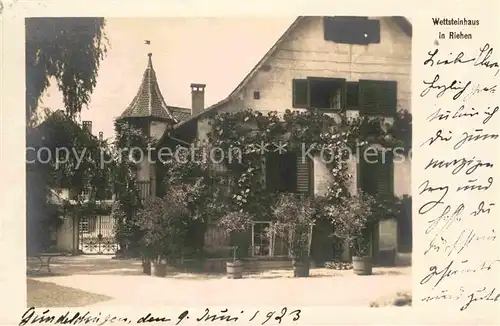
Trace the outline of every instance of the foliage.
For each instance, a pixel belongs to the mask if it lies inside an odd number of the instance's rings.
[[[310,244],[312,234],[312,228],[315,222],[313,205],[310,199],[304,196],[298,196],[294,194],[284,193],[279,196],[273,208],[273,214],[276,219],[269,230],[271,234],[275,234],[281,237],[287,241],[289,250],[291,255],[294,259],[308,258],[309,254]]]
[[[115,196],[116,204],[116,208],[112,213],[112,217],[114,217],[116,222],[116,237],[119,243],[121,252],[128,251],[134,247],[139,247],[142,234],[141,234],[136,213],[142,206],[142,201],[137,178],[137,166],[136,161],[140,157],[131,157],[129,150],[132,148],[140,148],[145,154],[154,141],[144,133],[143,130],[131,124],[125,120],[120,119],[115,121],[115,136],[114,143],[109,148],[111,158],[108,164],[113,172],[111,182]]]
[[[111,194],[112,190],[110,184],[111,170],[109,166],[100,166],[100,161],[108,159],[105,149],[107,144],[81,128],[70,116],[59,110],[49,115],[43,123],[35,128],[27,127],[27,146],[33,149],[27,152],[28,168],[46,174],[47,187],[59,189],[70,189],[73,194],[81,194],[84,190],[90,192],[95,199],[103,199]]]
[[[401,197],[395,196],[375,196],[374,198],[375,200],[372,209],[372,215],[374,219],[379,220],[394,219],[398,220],[402,218],[407,214],[409,209],[411,210],[411,196],[405,195]]]
[[[351,262],[333,261],[329,261],[324,263],[324,267],[328,269],[341,270],[349,270],[353,268],[353,266]]]
[[[280,143],[285,152],[299,152],[310,148],[310,154],[314,155],[321,151],[325,156],[330,155],[329,169],[333,180],[329,194],[333,199],[348,195],[347,185],[350,178],[345,161],[349,150],[353,151],[369,143],[376,142],[387,148],[405,147],[406,153],[411,145],[411,115],[406,111],[400,111],[392,123],[388,123],[385,118],[363,116],[356,118],[348,118],[344,113],[334,117],[316,110],[298,111],[287,110],[281,118],[277,112],[270,112],[266,115],[258,111],[248,109],[242,111],[217,113],[211,122],[212,130],[207,134],[209,145],[220,148],[226,153],[225,164],[233,173],[233,201],[236,207],[257,216],[272,217],[269,208],[276,199],[274,195],[265,191],[262,174],[262,147],[272,152]]]
[[[90,96],[95,87],[100,63],[106,54],[108,43],[104,30],[105,24],[105,18],[74,17],[68,18],[39,17],[26,19],[26,78],[27,84],[26,97],[26,120],[30,121],[36,114],[39,99],[50,84],[50,78],[55,78],[58,88],[62,92],[65,109],[69,117],[74,117],[82,108],[90,103]]]
[[[240,210],[239,212],[230,212],[223,216],[222,217],[219,222],[219,226],[227,233],[230,234],[234,232],[243,232],[247,230],[252,225],[253,217],[249,214]]]
[[[111,186],[112,167],[108,165],[100,167],[100,162],[108,160],[107,144],[81,128],[75,120],[63,111],[57,111],[47,115],[46,119],[37,126],[27,126],[26,132],[27,158],[26,166],[27,170],[27,225],[30,235],[36,229],[44,229],[48,227],[57,227],[61,222],[60,216],[64,216],[68,214],[91,214],[93,210],[102,210],[106,211],[106,207],[99,207],[97,201],[110,198],[113,190]],[[59,203],[50,203],[58,189],[68,189],[70,196],[69,200],[77,200],[72,203],[58,199]],[[84,192],[88,192],[88,203],[83,204],[79,195]],[[60,208],[54,213],[54,204]],[[39,230],[40,234],[47,231]],[[30,237],[30,241],[36,237]]]
[[[357,194],[353,194],[339,198],[336,203],[324,206],[325,214],[330,220],[333,225],[334,233],[332,235],[347,242],[350,248],[354,250],[355,255],[359,256],[363,256],[368,254],[370,228],[372,215],[372,208],[375,203],[374,198],[362,192],[358,192]]]
[[[223,112],[216,114],[210,122],[211,130],[207,135],[207,142],[194,144],[197,150],[187,149],[176,152],[179,157],[166,160],[163,165],[166,177],[165,182],[167,193],[171,185],[186,184],[194,185],[190,209],[194,217],[205,227],[213,222],[236,217],[226,212],[246,213],[264,220],[271,220],[275,218],[272,209],[278,200],[277,194],[266,191],[262,167],[264,154],[260,148],[265,147],[269,151],[275,150],[281,142],[286,151],[300,152],[305,148],[311,148],[310,154],[315,156],[320,150],[330,154],[332,159],[328,167],[333,178],[328,194],[323,200],[325,204],[332,204],[349,194],[347,186],[351,177],[343,161],[347,154],[347,149],[354,150],[371,142],[376,142],[386,147],[411,145],[411,141],[406,143],[401,138],[412,136],[405,134],[405,130],[411,130],[411,116],[401,111],[391,124],[379,117],[362,117],[350,120],[344,113],[334,117],[315,110],[301,111],[286,111],[282,117],[275,112],[265,114],[249,109],[235,112]],[[216,171],[216,166],[206,161],[206,152],[215,147],[221,149],[225,155],[222,163],[223,173]],[[313,219],[322,214],[322,210],[316,205],[310,214]],[[403,121],[402,116],[409,118]]]
[[[156,197],[148,198],[145,203],[143,208],[138,211],[138,222],[144,235],[143,239],[146,246],[152,249],[159,264],[164,258],[168,261],[172,261],[181,256],[186,238],[188,225],[191,218],[188,206],[188,193],[184,187],[180,186],[174,188],[162,199]]]

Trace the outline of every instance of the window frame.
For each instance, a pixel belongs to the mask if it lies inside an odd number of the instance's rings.
[[[323,112],[339,112],[345,110],[347,106],[347,81],[345,78],[329,77],[322,77],[311,76],[304,78],[292,78],[292,107],[295,108],[315,109],[319,110]],[[340,108],[317,107],[313,107],[311,103],[312,98],[311,95],[312,85],[316,82],[329,82],[340,85]],[[297,90],[299,86],[301,87],[305,87],[306,96],[305,103],[297,103]],[[302,83],[304,84],[302,86],[298,85]]]
[[[288,250],[286,250],[287,254],[276,254],[276,234],[272,234],[271,236],[263,234],[268,237],[269,243],[269,255],[259,255],[255,253],[255,247],[259,244],[255,244],[255,224],[267,224],[271,228],[275,222],[269,221],[253,221],[251,228],[251,254],[250,256],[255,258],[274,257],[289,257]],[[286,246],[284,241],[280,242]],[[284,248],[280,248],[280,251],[283,251]]]

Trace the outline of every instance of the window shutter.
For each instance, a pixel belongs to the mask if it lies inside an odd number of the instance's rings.
[[[380,21],[375,19],[368,19],[368,17],[344,16],[335,16],[331,17],[324,17],[323,21],[324,33],[324,39],[328,41],[332,41],[336,43],[365,45],[373,43],[380,43]]]
[[[391,152],[380,153],[377,162],[371,162],[361,161],[361,172],[362,176],[361,185],[362,190],[374,196],[393,196],[393,172],[394,174],[393,156]]]
[[[393,165],[392,156],[389,152],[385,152],[385,161],[382,161],[382,157],[379,164],[377,164],[377,168],[376,175],[377,173],[376,182],[376,186],[377,194],[381,196],[391,196],[393,193]]]
[[[309,86],[308,88],[309,83],[307,79],[293,79],[292,84],[293,101],[293,105],[291,105],[295,108],[305,108],[309,106]]]
[[[298,152],[297,159],[297,192],[299,193],[310,194],[311,175],[310,171],[311,165],[310,159],[305,155],[304,160],[302,154]]]
[[[383,114],[387,116],[394,116],[397,111],[397,82],[393,81],[385,81],[383,82],[379,82],[378,86],[379,88],[379,111]]]
[[[390,116],[395,115],[397,108],[397,82],[393,81],[362,80],[361,80],[359,82],[359,103],[360,113],[367,115],[383,115]]]
[[[266,168],[267,161],[265,155],[262,155],[260,158],[261,170],[261,174],[262,188],[265,189],[267,188],[267,166]]]

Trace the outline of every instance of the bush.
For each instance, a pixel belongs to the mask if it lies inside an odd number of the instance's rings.
[[[189,224],[191,221],[191,215],[188,206],[188,191],[182,186],[176,186],[171,188],[164,198],[151,198],[145,201],[144,208],[138,212],[138,222],[143,233],[143,238],[144,246],[150,249],[155,256],[155,260],[159,263],[163,260],[174,261],[182,255]]]
[[[373,222],[372,208],[375,203],[374,198],[364,193],[360,192],[357,194],[352,194],[339,198],[336,203],[329,204],[324,207],[326,217],[330,220],[333,226],[333,236],[337,238],[345,240],[358,256],[363,256],[368,253],[369,243],[369,226]]]
[[[375,307],[396,306],[400,307],[403,306],[412,306],[412,297],[411,293],[407,292],[399,292],[394,295],[385,298],[380,298],[377,300],[370,303],[370,307]]]
[[[269,231],[271,234],[275,234],[281,237],[287,241],[288,247],[292,258],[299,260],[309,257],[309,251],[311,243],[312,229],[315,222],[315,212],[313,204],[310,199],[304,196],[300,196],[293,194],[286,193],[279,196],[272,210],[274,216],[276,220],[272,225]]]

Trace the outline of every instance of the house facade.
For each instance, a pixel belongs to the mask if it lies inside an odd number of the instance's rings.
[[[344,110],[350,116],[368,115],[385,116],[390,123],[397,111],[405,110],[411,113],[411,25],[404,17],[298,17],[276,43],[228,97],[208,108],[199,107],[199,103],[203,103],[205,85],[196,85],[192,89],[193,98],[192,117],[178,124],[169,134],[188,142],[196,138],[202,141],[210,130],[210,121],[217,112],[232,112],[249,108],[265,113],[273,111],[283,114],[287,109],[298,110],[318,109],[332,115]],[[325,194],[331,178],[326,164],[318,157],[303,165],[299,158],[283,156],[277,159],[268,158],[265,165],[266,173],[266,183],[288,192],[299,192],[315,195]],[[387,160],[384,164],[367,167],[359,157],[348,162],[349,173],[353,176],[350,188],[354,193],[358,189],[377,194],[389,193],[399,197],[411,194],[411,161],[407,158],[399,161]],[[411,220],[403,231],[394,220],[379,222],[373,241],[373,254],[381,262],[385,254],[397,252],[404,247],[404,251],[411,251]],[[251,238],[252,247],[263,243],[262,231],[268,222],[254,223]],[[210,230],[207,246],[216,248],[224,242],[215,230]],[[280,254],[279,249],[269,250],[262,254],[257,250],[251,252],[253,256],[271,256]],[[290,183],[290,177],[280,172],[284,166],[294,171],[295,176]],[[276,248],[266,240],[264,245]],[[372,144],[373,148],[377,149],[377,144]],[[344,258],[349,254],[346,250]]]
[[[217,112],[233,112],[249,108],[265,113],[273,111],[283,114],[287,109],[300,110],[318,109],[333,116],[344,110],[350,116],[369,115],[386,116],[388,121],[400,110],[411,112],[411,24],[403,17],[306,17],[297,18],[272,47],[227,98],[209,107],[204,106],[205,84],[191,83],[192,108],[170,107],[163,98],[153,65],[152,54],[148,54],[148,62],[138,92],[119,119],[127,121],[158,141],[159,146],[175,143],[189,144],[195,140],[204,140],[210,130],[210,121]],[[304,193],[313,196],[325,194],[331,178],[326,164],[318,156],[304,163],[298,156],[267,157],[264,166],[266,184],[280,191]],[[358,189],[374,193],[389,193],[398,196],[411,195],[411,161],[407,159],[396,162],[390,160],[368,170],[359,158],[348,162],[349,173],[353,175],[350,188],[354,193]],[[388,220],[379,223],[374,233],[373,246],[373,255],[381,260],[385,252],[411,251],[411,219],[403,229],[395,220]],[[257,259],[284,256],[282,247],[276,239],[266,239],[265,231],[268,221],[256,221],[249,232],[250,250],[248,255]],[[142,197],[161,195],[160,187],[162,180],[157,171],[156,163],[143,161],[137,174]],[[229,239],[214,225],[205,232],[205,245],[207,250],[216,251],[229,245]],[[318,228],[313,234],[313,247],[329,246],[327,234]],[[84,227],[80,224],[77,232],[72,232],[82,240],[77,242],[66,237],[63,242],[83,248]],[[344,258],[348,259],[348,251],[344,250]],[[314,244],[315,237],[323,240]]]

